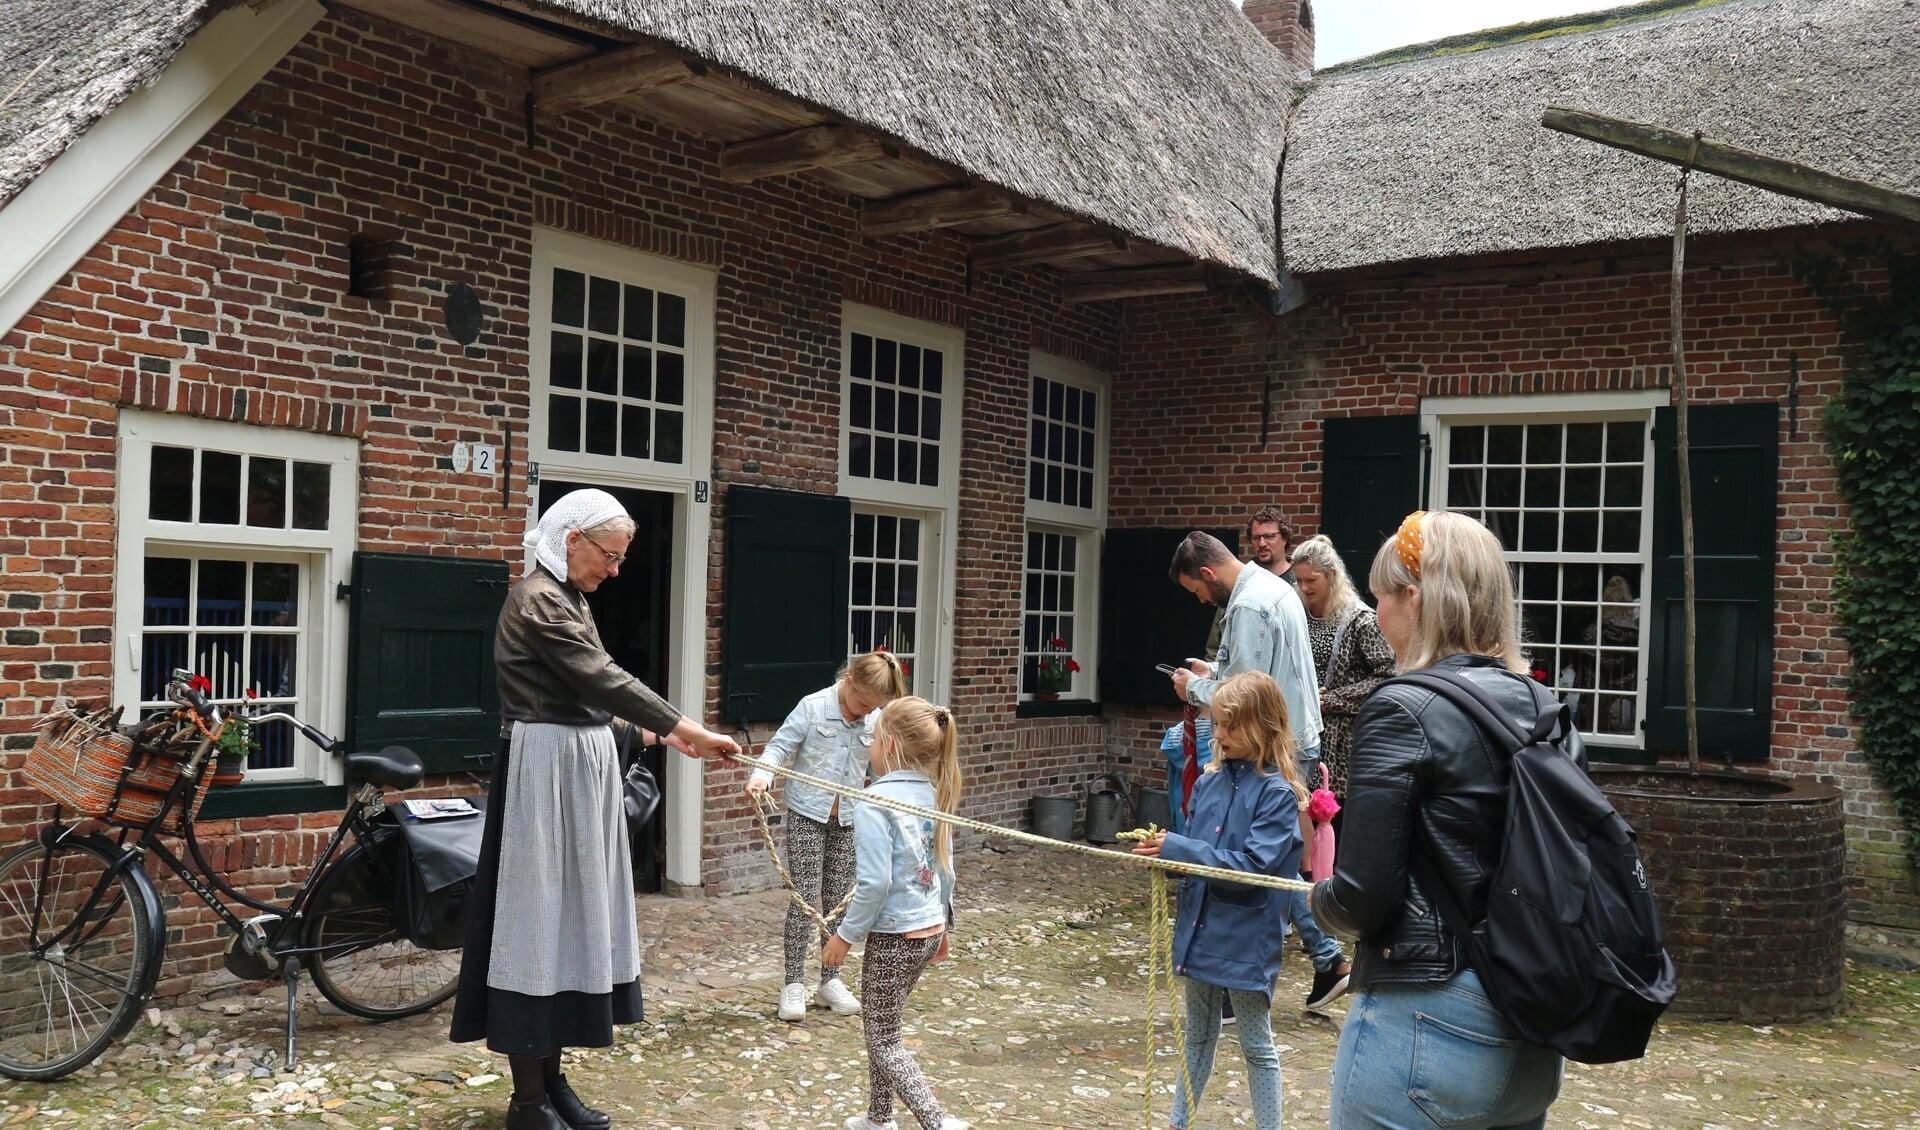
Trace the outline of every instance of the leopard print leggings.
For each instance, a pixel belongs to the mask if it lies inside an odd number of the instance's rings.
[[[941,1109],[911,1052],[904,1044],[902,1028],[906,998],[940,947],[941,935],[912,939],[900,934],[871,933],[866,937],[861,984],[863,1023],[869,1058],[870,1095],[868,1118],[877,1127],[893,1121],[896,1094],[925,1130],[938,1130],[943,1120]]]
[[[833,819],[822,824],[790,810],[786,812],[786,865],[799,895],[824,913],[831,910],[852,887],[857,872],[853,830]],[[784,984],[803,984],[807,958],[820,941],[816,924],[804,910],[789,901],[784,926]],[[822,968],[821,982],[841,977],[840,968]],[[829,918],[829,929],[837,925],[837,919]]]

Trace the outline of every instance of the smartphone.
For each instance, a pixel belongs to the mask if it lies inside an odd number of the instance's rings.
[[[1175,673],[1179,669],[1171,665],[1162,663],[1156,665],[1156,671],[1169,676]]]

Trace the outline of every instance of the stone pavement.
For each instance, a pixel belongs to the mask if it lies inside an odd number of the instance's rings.
[[[1164,1126],[1173,1064],[1166,1022],[1149,1031],[1144,996],[1147,879],[1142,871],[1063,853],[1021,848],[1006,853],[975,849],[958,859],[962,893],[954,959],[932,969],[909,1003],[909,1039],[947,1109],[984,1127],[1069,1130],[1145,1127],[1144,1086],[1152,1072],[1154,1125]],[[167,1011],[155,1010],[99,1062],[54,1085],[0,1084],[0,1127],[222,1128],[412,1127],[457,1130],[498,1127],[508,1094],[504,1058],[445,1040],[447,1010],[382,1026],[333,1013],[310,987],[304,989],[298,1070],[278,1072],[280,996],[231,996]],[[642,899],[648,1022],[621,1030],[614,1048],[570,1053],[567,1071],[579,1092],[614,1114],[616,1127],[746,1130],[832,1129],[865,1106],[865,1059],[858,1019],[816,1010],[797,1026],[776,1021],[782,893],[722,898]],[[1728,1129],[1755,1127],[1920,1130],[1920,973],[1857,964],[1849,970],[1849,1010],[1834,1022],[1770,1027],[1664,1023],[1647,1058],[1632,1064],[1570,1069],[1551,1126]],[[1327,1080],[1343,1002],[1325,1019],[1300,1012],[1311,968],[1290,952],[1273,1016],[1284,1072],[1287,1126],[1325,1125]],[[1196,1127],[1251,1126],[1243,1067],[1228,1035]]]

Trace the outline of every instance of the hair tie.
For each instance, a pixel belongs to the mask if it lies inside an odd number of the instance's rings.
[[[1394,536],[1395,550],[1399,559],[1417,582],[1421,576],[1421,559],[1423,551],[1423,540],[1420,523],[1428,512],[1421,510],[1409,514],[1403,521]]]
[[[936,723],[939,728],[944,729],[948,725],[950,716],[946,708],[935,707]]]

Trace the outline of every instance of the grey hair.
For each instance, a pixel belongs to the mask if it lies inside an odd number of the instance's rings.
[[[1360,600],[1343,561],[1331,540],[1325,534],[1316,534],[1297,545],[1290,554],[1290,560],[1293,565],[1307,564],[1328,577],[1330,586],[1327,615],[1335,618]]]
[[[590,528],[581,528],[581,532],[587,537],[604,536],[632,536],[637,533],[637,525],[630,517],[623,515],[606,520]]]

